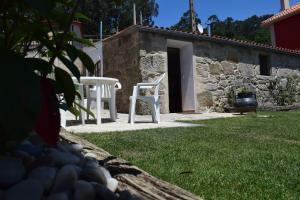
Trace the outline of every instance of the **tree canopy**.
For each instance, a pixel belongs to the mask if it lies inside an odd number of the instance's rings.
[[[91,20],[90,22],[85,24],[85,34],[99,34],[99,25],[100,21],[103,21],[104,29],[104,34],[109,34],[115,32],[117,28],[120,30],[132,25],[133,21],[133,4],[136,3],[137,21],[139,24],[139,15],[141,11],[143,18],[143,25],[153,25],[154,23],[152,17],[157,16],[159,7],[155,0],[123,0],[118,3],[108,0],[86,0],[86,2],[81,4],[80,7],[81,12],[90,18]]]
[[[190,15],[190,11],[188,11],[190,10],[186,11],[180,19],[178,23],[170,27],[172,29],[182,30],[187,31],[191,31],[191,28],[192,24],[191,26]],[[200,24],[201,22],[201,21],[196,13],[195,14],[196,24]]]
[[[217,15],[211,15],[207,20],[211,25],[211,30],[213,35],[217,35],[236,39],[254,41],[260,43],[271,44],[271,38],[269,30],[260,26],[262,22],[273,15],[268,15],[258,16],[254,15],[244,20],[235,20],[231,17],[228,17],[223,21],[218,18]],[[190,31],[191,29],[190,17],[190,13],[188,9],[183,15],[180,19],[178,23],[170,27],[172,29],[177,29],[181,30]],[[201,23],[201,21],[196,13],[196,23]],[[204,30],[207,32],[207,29]]]
[[[233,18],[229,17],[227,18],[223,21],[219,20],[217,16],[213,15],[208,18],[214,23],[211,24],[212,34],[215,35],[224,36],[230,38],[253,41],[260,43],[270,44],[271,42],[271,38],[269,30],[261,27],[261,22],[272,16],[273,15],[268,15],[258,16],[254,15],[244,20],[234,20]]]

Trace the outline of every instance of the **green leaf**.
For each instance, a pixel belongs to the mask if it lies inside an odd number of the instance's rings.
[[[66,47],[66,51],[72,62],[74,62],[78,57],[78,50],[73,45],[67,44]]]
[[[90,40],[82,38],[79,38],[74,36],[73,40],[77,42],[86,46],[89,46],[94,47],[94,45]]]
[[[69,20],[69,14],[65,12],[62,10],[57,10],[53,11],[48,15],[51,20],[52,21],[57,25],[61,26],[59,27],[64,27],[68,24]]]
[[[80,101],[82,99],[81,95],[77,90],[75,94]]]
[[[66,103],[60,103],[59,108],[65,111],[69,110],[68,109],[68,107]]]
[[[71,77],[67,72],[57,67],[55,69],[55,78],[57,82],[57,83],[61,88],[64,94],[65,99],[68,106],[71,107],[75,99],[76,90],[75,92],[75,86]]]
[[[90,115],[95,119],[96,119],[94,113],[90,110],[80,105],[79,103],[75,102],[73,103],[88,114]]]
[[[0,33],[0,48],[4,48],[4,34],[2,33]]]
[[[92,22],[90,21],[92,20],[85,15],[83,13],[77,12],[76,14],[75,12],[75,17],[74,18],[84,21],[88,22]]]
[[[71,113],[77,117],[81,116],[80,115],[80,110],[73,106],[69,107],[68,109]]]
[[[55,6],[55,1],[51,0],[25,0],[25,2],[35,9],[39,11],[40,13],[44,15],[48,15]]]
[[[79,82],[80,80],[80,72],[78,68],[73,62],[61,55],[58,56],[58,57],[63,63],[70,71],[77,79]]]
[[[92,60],[87,54],[80,50],[78,50],[78,56],[86,69],[91,73],[93,74],[95,69],[95,65]]]
[[[1,67],[0,89],[2,96],[0,99],[1,110],[0,119],[0,127],[1,133],[0,148],[2,148],[3,142],[7,142],[11,141],[17,143],[26,137],[28,133],[34,129],[41,109],[42,99],[39,78],[33,71],[24,58],[13,52],[6,49],[2,51],[0,48],[0,59],[2,63],[6,63],[9,65]]]
[[[61,85],[56,81],[52,79],[48,79],[48,80],[52,85],[54,89],[56,94],[60,94],[64,93],[64,91]]]
[[[92,60],[87,54],[73,46],[68,44],[67,46],[66,44],[66,50],[69,56],[73,62],[75,61],[77,57],[80,59],[84,66],[86,68],[90,71],[88,72],[94,73],[95,67],[95,65]]]
[[[28,58],[26,59],[25,59],[29,66],[30,66],[34,69],[32,70],[36,70],[40,72],[44,75],[50,74],[52,71],[52,66],[46,61],[42,59],[36,58]]]

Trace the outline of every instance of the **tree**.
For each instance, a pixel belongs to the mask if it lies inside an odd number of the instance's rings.
[[[188,31],[191,31],[191,26],[190,15],[190,11],[188,11],[190,10],[186,11],[180,19],[178,23],[173,26],[169,27],[172,29]],[[196,22],[196,24],[201,24],[201,20],[199,18],[197,14],[195,14]]]
[[[71,23],[75,17],[79,19],[86,19],[86,17],[77,11],[80,0],[69,0],[65,1],[59,0],[2,0],[0,3],[0,58],[2,65],[1,69],[0,88],[1,92],[0,105],[2,106],[0,116],[0,152],[13,147],[26,137],[32,131],[40,128],[41,134],[47,138],[49,134],[58,135],[59,129],[59,114],[58,109],[59,103],[55,94],[63,94],[64,99],[60,105],[67,109],[75,112],[74,105],[75,96],[81,97],[76,93],[71,74],[80,80],[80,73],[74,62],[78,58],[90,72],[94,72],[94,65],[92,60],[84,53],[70,44],[73,40],[86,45],[92,45],[87,41],[76,37],[73,33],[69,32]],[[58,59],[64,64],[70,73],[56,66],[54,61]],[[46,77],[50,74],[55,75],[55,80]],[[55,145],[55,141],[51,141],[51,145]],[[50,127],[50,130],[45,130],[46,127]]]
[[[115,32],[117,28],[120,30],[125,28],[133,24],[133,4],[136,3],[137,19],[139,19],[139,13],[142,12],[143,18],[143,25],[153,25],[154,23],[152,17],[157,16],[159,7],[155,0],[124,0],[120,2],[122,3],[117,3],[113,1],[107,0],[88,0],[85,4],[80,5],[81,12],[87,16],[92,20],[88,23],[86,23],[85,30],[87,34],[99,34],[99,22],[103,20],[104,30],[104,34],[110,34],[111,32]]]
[[[212,23],[216,23],[220,21],[218,17],[216,16],[218,15],[211,15],[208,19],[209,22]]]
[[[212,33],[213,35],[217,35],[224,36],[230,38],[253,41],[260,43],[270,44],[271,42],[271,38],[269,30],[261,27],[260,25],[262,21],[266,20],[267,18],[271,17],[271,15],[257,16],[256,15],[252,16],[247,19],[242,21],[236,20],[230,17],[227,18],[223,21],[219,20],[217,16],[213,15],[208,18],[208,20],[214,21],[211,25]]]

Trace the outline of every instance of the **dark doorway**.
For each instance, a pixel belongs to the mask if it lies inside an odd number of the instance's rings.
[[[170,113],[175,113],[182,112],[182,102],[181,85],[181,81],[180,60],[180,49],[176,48],[168,48],[168,74],[169,94],[169,107]]]

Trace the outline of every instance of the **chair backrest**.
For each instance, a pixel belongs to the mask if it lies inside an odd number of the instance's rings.
[[[160,84],[160,83],[163,79],[165,77],[166,73],[163,73],[158,79],[153,82],[155,84]]]
[[[159,93],[159,87],[160,83],[163,79],[165,77],[166,73],[163,73],[158,79],[154,81],[154,84],[158,85],[154,88],[154,96],[158,97]]]
[[[101,91],[101,98],[111,98],[115,89],[115,85],[109,84],[103,83],[105,84],[100,85],[102,86]]]

